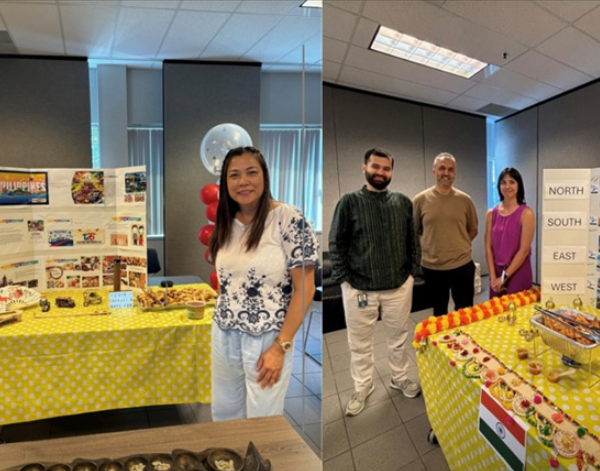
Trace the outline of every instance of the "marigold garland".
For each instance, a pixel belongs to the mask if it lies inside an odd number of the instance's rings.
[[[460,309],[438,317],[432,316],[420,323],[416,326],[413,344],[414,348],[420,348],[425,340],[429,336],[448,329],[460,326],[464,326],[474,322],[480,321],[502,313],[508,311],[508,305],[512,302],[518,307],[533,303],[540,299],[540,292],[537,287],[517,293],[496,297],[472,307]]]

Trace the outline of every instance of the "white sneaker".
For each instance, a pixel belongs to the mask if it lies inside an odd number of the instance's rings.
[[[346,414],[348,416],[354,416],[360,413],[364,408],[367,398],[371,395],[374,390],[374,386],[373,384],[368,392],[354,392],[350,400],[347,405]]]
[[[402,391],[406,398],[414,398],[420,394],[421,390],[420,386],[409,378],[405,378],[407,379],[402,380],[398,383],[395,383],[393,379],[392,379],[390,384],[391,388]]]

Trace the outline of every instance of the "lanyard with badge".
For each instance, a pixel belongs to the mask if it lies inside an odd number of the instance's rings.
[[[368,297],[367,293],[363,292],[359,292],[357,295],[357,304],[359,308],[362,308],[368,306]]]

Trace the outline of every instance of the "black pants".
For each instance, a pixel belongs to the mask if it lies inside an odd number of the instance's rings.
[[[433,270],[423,267],[423,271],[426,291],[432,297],[434,312],[434,316],[440,316],[448,313],[448,307],[450,292],[455,303],[455,310],[462,308],[473,306],[475,265],[473,261],[471,261],[460,267],[449,270]]]

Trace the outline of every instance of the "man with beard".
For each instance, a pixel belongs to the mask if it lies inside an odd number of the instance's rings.
[[[436,185],[416,195],[413,200],[416,230],[420,237],[420,241],[423,252],[422,265],[427,290],[432,296],[435,316],[447,314],[450,291],[455,304],[455,310],[473,305],[475,265],[472,260],[471,250],[472,240],[478,235],[478,220],[475,207],[469,195],[452,187],[456,174],[456,160],[450,153],[440,153],[435,159],[433,165],[433,173],[436,179]]]
[[[420,249],[414,226],[412,203],[406,195],[386,190],[391,181],[394,161],[390,153],[382,149],[374,148],[366,152],[362,169],[367,182],[363,189],[343,195],[336,207],[329,236],[329,248],[332,265],[332,279],[341,283],[351,357],[351,373],[354,383],[355,391],[347,405],[346,415],[355,416],[363,410],[367,397],[374,391],[373,374],[374,363],[373,350],[373,339],[376,325],[380,312],[387,338],[389,364],[392,374],[390,386],[403,392],[406,397],[413,398],[420,394],[420,387],[407,376],[408,360],[406,351],[414,278],[420,263]]]

